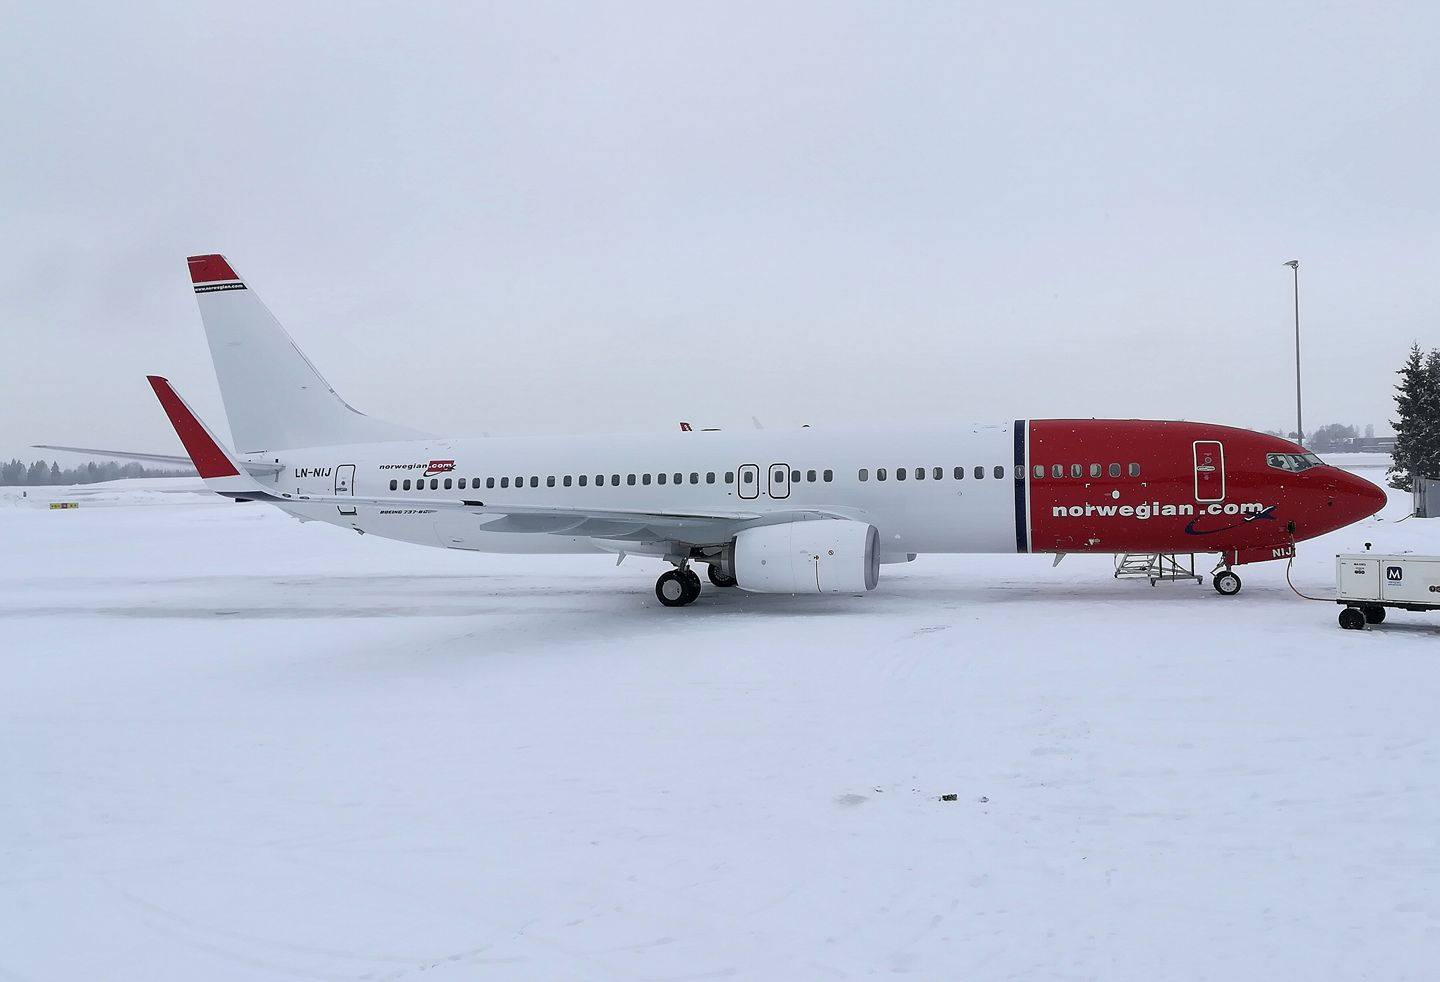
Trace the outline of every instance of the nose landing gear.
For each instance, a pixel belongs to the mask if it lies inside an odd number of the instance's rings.
[[[678,568],[664,573],[658,578],[655,588],[656,597],[666,607],[679,607],[691,604],[701,595],[701,582],[698,574],[688,568]]]
[[[1233,596],[1239,593],[1242,586],[1242,582],[1239,576],[1229,569],[1225,569],[1215,574],[1212,584],[1216,591],[1223,596]]]

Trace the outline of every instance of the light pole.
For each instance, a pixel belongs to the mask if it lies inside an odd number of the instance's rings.
[[[1284,264],[1292,269],[1294,285],[1295,362],[1296,368],[1296,411],[1297,415],[1296,442],[1303,447],[1303,435],[1301,389],[1300,339],[1299,310],[1298,275],[1299,260],[1290,260]]]

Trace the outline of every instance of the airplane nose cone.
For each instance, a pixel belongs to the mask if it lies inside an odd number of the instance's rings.
[[[1361,520],[1377,513],[1389,502],[1384,490],[1371,482],[1342,470],[1340,474],[1337,505],[1343,507],[1347,524]]]

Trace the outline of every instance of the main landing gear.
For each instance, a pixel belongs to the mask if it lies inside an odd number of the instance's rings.
[[[1231,570],[1225,569],[1215,574],[1212,581],[1213,588],[1223,596],[1234,596],[1240,592],[1242,585],[1240,577]]]
[[[717,587],[722,588],[732,588],[736,586],[737,582],[735,578],[723,572],[719,565],[715,563],[711,563],[708,567],[708,577],[711,583]]]
[[[679,607],[691,604],[701,595],[701,582],[698,574],[688,568],[677,568],[666,572],[658,578],[655,588],[656,596],[663,605],[669,607]]]

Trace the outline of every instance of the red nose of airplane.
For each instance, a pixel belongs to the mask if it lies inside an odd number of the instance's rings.
[[[1334,506],[1341,520],[1337,527],[1352,524],[1377,513],[1389,502],[1385,491],[1369,481],[1344,471],[1337,470],[1335,475]]]

